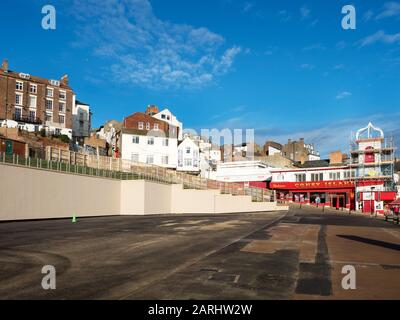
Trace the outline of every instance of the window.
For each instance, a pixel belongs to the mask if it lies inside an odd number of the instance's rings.
[[[52,114],[50,113],[46,113],[45,120],[45,121],[52,122]]]
[[[23,101],[23,94],[21,93],[16,93],[16,97],[15,102],[16,105],[22,105]]]
[[[29,121],[34,121],[36,117],[36,111],[32,110],[29,110],[29,114],[28,115]]]
[[[46,109],[49,110],[53,110],[53,100],[47,99],[46,100]]]
[[[150,124],[148,121],[146,124],[146,130],[150,130]]]
[[[46,88],[46,96],[49,97],[53,97],[53,91],[55,91],[51,88]]]
[[[163,113],[161,116],[162,119],[165,119],[166,117],[165,113],[164,115]]]
[[[341,178],[341,173],[339,172],[330,172],[329,175],[329,179],[332,180],[340,180]]]
[[[169,157],[167,156],[162,156],[162,163],[163,165],[167,165],[169,161]]]
[[[147,164],[153,164],[154,162],[154,156],[152,155],[148,155],[146,161]]]
[[[65,122],[65,116],[63,115],[59,115],[59,122],[60,124],[64,124]]]
[[[15,120],[20,120],[22,117],[22,108],[15,108]]]
[[[59,94],[59,99],[61,100],[65,100],[66,98],[66,92],[65,91],[61,91],[60,89]]]
[[[144,123],[143,122],[139,122],[138,124],[138,128],[139,130],[143,130],[144,128]]]
[[[139,136],[133,136],[132,141],[133,144],[139,144],[140,138],[139,140]]]
[[[59,112],[65,112],[65,102],[61,102],[60,100],[59,105]]]
[[[178,150],[178,167],[183,167],[183,152],[182,150]]]
[[[184,159],[184,165],[187,166],[192,166],[192,159]]]
[[[296,179],[296,182],[305,182],[306,180],[306,174],[297,174],[295,175]]]
[[[354,178],[355,176],[355,172],[354,170],[350,170],[348,171],[344,171],[344,179]]]
[[[33,84],[30,84],[30,93],[35,94],[37,94],[37,85]]]
[[[36,108],[37,104],[37,97],[35,96],[30,96],[29,99],[29,107],[34,108]]]
[[[159,130],[159,124],[155,123],[154,126],[154,130]]]
[[[312,173],[311,176],[311,181],[323,181],[323,173]]]
[[[190,154],[191,150],[191,148],[190,147],[186,147],[186,154]]]
[[[21,81],[16,81],[16,90],[22,91],[23,89],[23,82]]]
[[[193,166],[197,168],[198,167],[198,163],[199,153],[196,149],[193,153],[194,160],[193,162]]]
[[[161,144],[165,147],[168,147],[169,146],[169,142],[168,138],[164,138],[166,139],[163,139],[163,143]]]
[[[167,116],[167,120],[170,120],[170,116]]]
[[[132,153],[131,156],[131,161],[134,162],[139,162],[139,154],[137,153]]]
[[[154,145],[154,137],[148,137],[148,145]]]

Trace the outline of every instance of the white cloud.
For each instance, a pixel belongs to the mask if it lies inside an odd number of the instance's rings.
[[[318,24],[319,20],[320,19],[316,19],[309,25],[312,27],[314,27]]]
[[[155,16],[149,0],[104,0],[100,3],[96,0],[88,0],[84,1],[74,0],[74,14],[80,25],[78,33],[78,44],[93,48],[93,53],[109,62],[108,68],[114,80],[151,88],[186,88],[201,87],[211,83],[218,77],[227,73],[231,68],[237,55],[243,50],[237,46],[225,47],[225,40],[222,36],[211,31],[204,27],[197,28],[186,24],[175,24],[168,21],[164,21]]]
[[[301,65],[300,64],[300,68],[304,70],[312,70],[316,67],[314,65],[306,63],[305,63]]]
[[[370,122],[383,129],[387,137],[394,135],[396,139],[394,141],[399,141],[400,130],[398,128],[398,124],[400,120],[400,113],[393,114],[384,114],[366,115],[362,117],[341,120],[334,122],[330,122],[320,127],[316,127],[312,128],[295,131],[296,130],[289,130],[285,132],[279,132],[279,129],[269,128],[264,130],[260,128],[255,130],[256,139],[259,144],[263,144],[267,140],[271,140],[286,144],[288,139],[297,139],[301,137],[305,138],[306,142],[314,143],[318,151],[320,151],[323,157],[327,157],[331,151],[340,150],[343,152],[348,152],[349,148],[349,143],[352,133],[354,134],[357,130],[365,126]]]
[[[344,69],[344,65],[342,64],[338,64],[334,66],[333,69],[336,70],[340,70]]]
[[[320,43],[315,43],[317,44],[313,44],[309,46],[303,48],[302,50],[304,51],[321,50],[326,50],[326,47],[324,46]]]
[[[243,12],[245,12],[246,13],[252,10],[254,7],[255,6],[253,2],[246,2],[244,3]]]
[[[300,9],[300,13],[302,21],[303,20],[308,19],[310,16],[311,11],[307,6],[302,6]]]
[[[291,18],[291,14],[286,10],[281,10],[277,13],[278,17],[279,15],[280,21],[285,23],[289,21]]]
[[[380,42],[388,44],[392,44],[398,42],[400,42],[400,33],[392,34],[386,34],[385,31],[381,30],[363,39],[358,42],[360,45],[362,47],[373,44],[377,42]]]
[[[337,100],[341,100],[346,98],[352,96],[352,93],[347,91],[345,91],[338,93],[338,95],[336,97]]]
[[[341,50],[345,49],[347,45],[345,41],[340,41],[338,42],[337,42],[335,46],[337,48],[335,49]]]
[[[383,11],[379,14],[377,15],[375,19],[377,20],[390,17],[399,16],[400,16],[400,3],[392,1],[391,2],[387,2],[384,4]]]
[[[372,10],[369,10],[365,12],[363,16],[363,19],[364,21],[368,21],[373,17],[374,13]]]

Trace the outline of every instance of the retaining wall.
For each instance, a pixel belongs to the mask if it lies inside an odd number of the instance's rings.
[[[252,202],[250,196],[221,195],[218,190],[199,190],[185,189],[180,185],[172,185],[162,184],[140,180],[113,180],[104,178],[48,171],[44,170],[1,164],[0,169],[0,220],[15,220],[71,217],[75,214],[79,217],[117,215],[178,214],[202,214],[248,212],[287,210],[288,207],[277,206],[276,203],[260,203]]]

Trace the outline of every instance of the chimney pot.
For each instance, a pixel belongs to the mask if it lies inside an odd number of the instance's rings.
[[[8,72],[9,68],[8,60],[6,59],[4,59],[2,63],[1,69],[5,72]]]
[[[69,85],[69,79],[68,75],[65,75],[61,77],[61,81],[60,82],[65,85]]]

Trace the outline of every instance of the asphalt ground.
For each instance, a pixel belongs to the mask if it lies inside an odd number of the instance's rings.
[[[75,224],[68,220],[25,221],[0,223],[0,299],[400,299],[400,227],[384,221],[358,215],[308,208],[292,207],[289,212],[279,212],[209,215],[124,216],[80,219]],[[41,285],[44,276],[41,272],[44,265],[53,265],[56,270],[56,290],[44,290]],[[342,286],[342,267],[352,265],[356,273],[356,289],[345,290]]]

